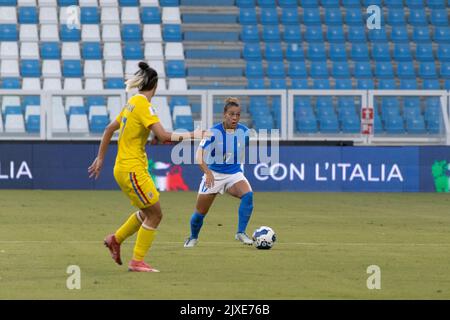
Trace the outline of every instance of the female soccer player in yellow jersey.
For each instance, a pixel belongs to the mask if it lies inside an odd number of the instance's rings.
[[[193,139],[197,134],[202,138],[202,132],[170,133],[163,128],[151,102],[157,87],[158,77],[157,72],[144,62],[139,62],[139,69],[132,78],[126,81],[126,91],[136,88],[139,90],[137,94],[130,98],[118,117],[107,126],[104,132],[97,156],[88,169],[89,177],[97,179],[102,168],[105,155],[114,131],[119,130],[118,148],[114,171],[114,176],[121,189],[131,201],[132,205],[138,208],[115,233],[107,236],[104,241],[105,246],[109,248],[111,255],[115,262],[121,265],[120,246],[123,241],[137,232],[137,237],[133,253],[133,257],[128,266],[129,271],[146,272],[160,272],[145,262],[144,258],[152,244],[155,237],[156,230],[162,218],[162,213],[159,200],[159,194],[147,170],[148,163],[145,148],[151,130],[160,141],[180,141],[184,139]]]

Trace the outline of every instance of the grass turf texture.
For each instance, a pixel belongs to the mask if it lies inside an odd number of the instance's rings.
[[[135,236],[127,240],[122,247],[123,267],[116,266],[102,243],[104,236],[115,230],[133,210],[124,196],[118,191],[37,191],[0,190],[0,299],[450,299],[450,197],[441,194],[255,193],[255,210],[248,229],[249,235],[260,225],[268,225],[276,231],[278,240],[273,249],[266,251],[242,245],[234,239],[239,201],[228,196],[219,196],[205,221],[198,246],[191,249],[183,249],[183,241],[189,233],[189,221],[196,199],[196,193],[162,193],[161,200],[164,216],[153,246],[146,260],[162,271],[158,274],[130,273],[125,266],[131,257]],[[78,265],[81,269],[81,290],[68,290],[65,283],[69,276],[66,272],[68,265]],[[381,290],[369,290],[365,284],[369,276],[366,272],[369,265],[378,265],[381,269]]]

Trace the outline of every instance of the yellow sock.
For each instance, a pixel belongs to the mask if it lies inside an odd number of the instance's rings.
[[[139,216],[139,211],[138,211],[134,213],[133,213],[123,225],[117,230],[115,234],[116,240],[120,243],[121,243],[126,239],[138,231],[142,223]]]
[[[144,258],[150,248],[155,237],[156,231],[156,230],[147,226],[143,225],[142,225],[138,232],[136,242],[133,253],[133,260],[140,261],[144,260]]]

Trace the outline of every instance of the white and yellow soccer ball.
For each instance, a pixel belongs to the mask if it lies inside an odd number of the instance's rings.
[[[261,226],[255,230],[252,237],[254,242],[254,246],[258,249],[271,249],[276,241],[277,238],[275,233],[273,229],[267,226]]]

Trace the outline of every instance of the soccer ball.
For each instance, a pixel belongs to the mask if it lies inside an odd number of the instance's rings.
[[[252,237],[254,242],[255,247],[258,249],[271,249],[274,244],[276,241],[276,235],[273,229],[267,226],[261,226],[255,230]]]

